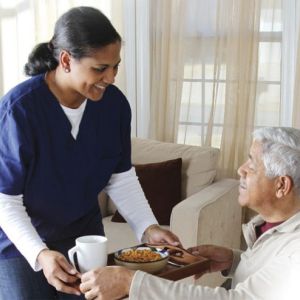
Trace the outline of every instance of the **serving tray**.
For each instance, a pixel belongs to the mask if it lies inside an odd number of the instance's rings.
[[[168,248],[172,250],[181,250],[184,254],[182,259],[177,256],[170,255],[170,261],[175,262],[178,266],[167,264],[166,267],[159,272],[154,275],[167,279],[175,281],[203,272],[209,269],[210,261],[203,257],[197,257],[197,259],[193,259],[193,255],[187,253],[185,249],[180,248],[167,245],[140,244],[142,245],[136,245],[142,247],[144,246],[159,247],[162,249]],[[110,253],[108,256],[108,265],[115,265],[114,257],[114,253]],[[186,259],[187,255],[189,257]]]

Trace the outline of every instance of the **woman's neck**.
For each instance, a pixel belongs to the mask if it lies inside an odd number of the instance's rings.
[[[48,86],[48,87],[55,97],[60,104],[66,107],[73,108],[77,108],[84,102],[86,98],[79,94],[70,87],[67,83],[67,79],[65,74],[61,74],[59,67],[57,69],[50,71],[45,74],[45,81]]]

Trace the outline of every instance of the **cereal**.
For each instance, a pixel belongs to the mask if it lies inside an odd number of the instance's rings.
[[[161,259],[161,255],[159,253],[151,251],[152,250],[145,249],[141,250],[138,249],[134,250],[130,250],[122,252],[118,257],[118,259],[125,261],[134,262],[149,262],[156,261]]]

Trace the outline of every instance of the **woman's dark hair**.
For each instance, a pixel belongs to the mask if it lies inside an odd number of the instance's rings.
[[[107,17],[100,11],[94,8],[82,6],[70,9],[59,18],[55,25],[54,35],[50,42],[38,44],[32,51],[24,68],[25,74],[31,76],[55,69],[58,65],[59,55],[62,50],[66,50],[76,59],[78,59],[89,56],[94,50],[122,40],[120,36]]]

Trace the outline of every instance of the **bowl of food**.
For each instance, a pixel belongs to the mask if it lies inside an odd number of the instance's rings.
[[[168,261],[169,257],[169,253],[153,247],[143,247],[137,246],[139,247],[134,247],[122,249],[114,253],[114,259],[116,264],[134,270],[141,270],[153,274],[157,273],[165,267]]]

